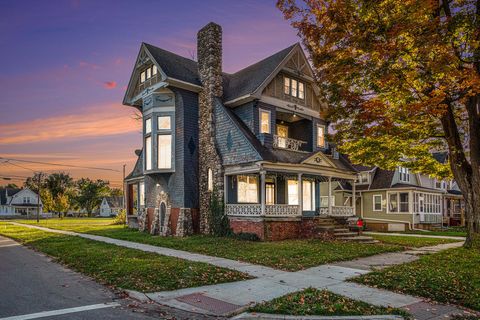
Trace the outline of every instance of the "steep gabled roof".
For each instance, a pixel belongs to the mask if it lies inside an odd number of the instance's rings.
[[[114,196],[110,197],[106,197],[106,200],[110,208],[118,208],[123,207],[123,197],[121,196]]]
[[[157,47],[147,43],[143,43],[152,56],[165,74],[169,77],[197,85],[201,85],[200,78],[198,72],[198,66],[197,62],[163,49]]]
[[[128,180],[142,177],[143,175],[143,149],[139,150],[136,150],[135,152],[138,158],[137,159],[134,167],[131,173],[126,176],[124,180]]]
[[[296,43],[268,57],[233,74],[224,74],[224,100],[227,101],[255,92],[285,59],[292,51],[295,47],[300,45]]]
[[[370,189],[383,189],[390,188],[392,184],[393,176],[394,178],[395,171],[391,170],[386,170],[378,168],[377,168],[372,178],[372,182],[370,186]]]

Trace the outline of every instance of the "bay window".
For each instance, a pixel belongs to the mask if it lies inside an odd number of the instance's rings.
[[[240,203],[258,203],[258,180],[257,176],[242,175],[238,176],[237,185],[237,201]]]
[[[157,139],[158,141],[158,157],[157,162],[159,170],[160,169],[167,169],[171,168],[172,148],[172,136],[168,134],[159,134]]]

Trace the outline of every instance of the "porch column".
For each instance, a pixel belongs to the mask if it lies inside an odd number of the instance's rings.
[[[332,202],[331,204],[332,188],[331,183],[332,177],[328,177],[328,212],[330,217],[332,214]]]
[[[356,214],[356,183],[354,178],[352,186],[352,202],[353,212],[355,216]]]
[[[302,177],[302,173],[298,173],[298,207],[299,211],[298,214],[300,217],[303,213],[303,188]]]
[[[260,184],[261,192],[260,196],[261,208],[261,215],[264,216],[265,216],[265,205],[266,199],[265,195],[266,191],[265,178],[265,171],[260,171]]]

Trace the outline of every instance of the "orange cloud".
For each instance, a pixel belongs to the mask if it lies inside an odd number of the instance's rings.
[[[106,81],[108,82],[104,82],[104,88],[109,89],[113,89],[117,87],[117,82],[113,81]]]
[[[132,117],[133,109],[115,104],[108,104],[89,107],[84,109],[82,113],[63,115],[37,119],[11,124],[0,124],[0,145],[7,145],[56,140],[60,139],[65,140],[106,136],[123,134],[131,132],[139,132],[141,124]]]

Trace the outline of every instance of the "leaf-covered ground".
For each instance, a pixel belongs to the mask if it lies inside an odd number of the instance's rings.
[[[309,288],[302,291],[286,295],[253,307],[251,311],[255,312],[288,315],[310,315],[333,316],[364,315],[379,315],[396,314],[408,317],[407,313],[401,310],[389,308],[377,307],[363,302],[350,299],[346,297],[335,294],[326,290],[320,290]]]
[[[439,302],[458,304],[480,311],[480,251],[472,249],[456,248],[429,255],[422,256],[419,260],[409,263],[390,267],[383,270],[370,273],[351,280],[353,281],[371,286],[383,288],[432,299]]]
[[[338,261],[343,261],[388,252],[400,251],[408,247],[439,244],[451,240],[404,237],[386,238],[389,243],[372,244],[326,241],[311,239],[290,240],[271,242],[256,242],[246,241],[230,238],[222,238],[206,236],[194,236],[182,238],[154,236],[118,225],[112,225],[113,219],[81,218],[67,218],[65,219],[48,219],[40,221],[40,225],[51,228],[94,234],[119,239],[188,251],[254,263],[288,271],[296,271],[323,264]],[[19,222],[37,225],[36,220],[23,220]]]
[[[83,223],[83,219],[51,219],[41,221],[40,225],[47,227],[93,234],[119,239],[188,251],[253,263],[289,271],[295,271],[335,261],[349,260],[359,257],[368,256],[388,252],[403,250],[402,246],[387,244],[379,244],[375,245],[355,243],[334,242],[310,239],[290,240],[271,242],[258,242],[246,241],[230,238],[223,238],[200,235],[182,238],[155,236],[121,226],[109,224],[107,219],[96,220],[91,218]],[[36,225],[36,221],[29,220],[20,222]]]
[[[205,263],[192,262],[184,260],[117,246],[73,236],[67,236],[9,224],[0,222],[0,234],[9,237],[50,256],[70,268],[92,277],[102,283],[119,288],[135,290],[145,292],[152,292],[221,283],[249,279],[248,275],[235,271],[210,265]]]
[[[394,244],[403,246],[411,248],[415,248],[428,246],[432,246],[441,244],[459,242],[459,240],[448,239],[434,238],[415,237],[409,236],[404,236],[382,235],[370,235],[375,239],[379,240],[384,243],[389,244]]]

